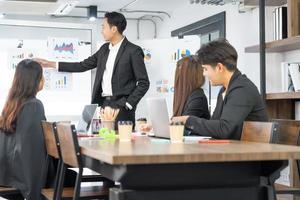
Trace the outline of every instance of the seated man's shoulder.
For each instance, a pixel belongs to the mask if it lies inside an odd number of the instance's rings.
[[[233,82],[231,88],[229,92],[228,98],[232,100],[232,99],[236,99],[233,101],[239,104],[244,103],[249,105],[256,104],[260,101],[261,98],[260,95],[259,91],[255,84],[249,79],[245,76],[244,75],[239,77],[238,77],[236,81]]]
[[[258,89],[256,85],[245,75],[241,75],[234,84],[235,87],[240,88],[244,90],[246,91],[244,92],[253,92],[258,93]]]

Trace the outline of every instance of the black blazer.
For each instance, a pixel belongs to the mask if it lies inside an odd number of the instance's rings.
[[[192,117],[194,116],[189,117],[186,123],[186,127],[194,131],[193,132],[203,136],[210,136],[214,138],[221,139],[225,138],[230,139],[235,139],[239,140],[241,136],[242,127],[244,121],[268,121],[268,119],[264,103],[259,93],[257,88],[246,76],[241,74],[240,71],[236,70],[233,75],[230,81],[226,95],[223,101],[222,94],[225,90],[225,88],[221,88],[218,96],[216,108],[210,121],[202,118]]]
[[[209,114],[207,99],[202,88],[198,88],[200,89],[195,90],[188,98],[183,109],[182,115],[185,116],[183,115],[193,116],[206,119],[210,119],[210,112]]]
[[[15,133],[5,133],[0,131],[0,164],[1,168],[0,173],[0,185],[15,187],[21,191],[24,198],[31,200],[41,200],[41,188],[43,184],[44,180],[42,179],[44,171],[43,170],[45,166],[46,152],[41,124],[41,120],[45,120],[43,104],[35,98],[33,98],[25,103],[20,112],[17,118],[16,129]]]
[[[135,45],[127,40],[125,37],[117,54],[114,66],[112,78],[112,88],[113,96],[119,97],[118,104],[124,107],[126,102],[135,107],[148,90],[150,85],[146,69],[144,62],[144,55],[142,50],[139,46]],[[92,96],[92,103],[96,103],[102,105],[104,99],[101,97],[102,91],[102,79],[109,53],[109,43],[106,43],[93,55],[81,62],[73,63],[59,62],[59,71],[70,72],[83,72],[92,69],[97,68],[94,86]]]

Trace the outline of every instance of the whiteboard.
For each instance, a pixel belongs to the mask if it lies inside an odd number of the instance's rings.
[[[176,66],[177,61],[186,55],[186,56],[195,54],[200,47],[200,38],[197,36],[186,36],[182,39],[174,38],[163,39],[145,40],[139,40],[135,42],[138,45],[143,49],[145,56],[145,62],[150,82],[150,87],[148,91],[137,106],[136,118],[144,117],[148,118],[149,117],[146,100],[149,97],[165,97],[167,101],[169,116],[173,116],[173,103],[174,85],[174,81]],[[208,93],[207,89],[204,88],[205,93]]]
[[[88,71],[83,73],[72,73],[72,87],[67,90],[43,90],[38,93],[37,98],[43,102],[45,109],[46,116],[77,116],[81,114],[83,107],[91,102],[91,72]],[[0,43],[1,48],[0,51],[0,109],[2,110],[8,94],[15,71],[12,66],[12,57],[18,55],[22,52],[25,53],[32,53],[35,57],[39,57],[49,59],[47,49],[47,40],[34,40],[26,39],[22,40],[23,45],[22,48],[17,48],[21,40],[17,39],[1,38]],[[78,47],[78,56],[75,61],[80,61],[91,55],[91,45],[81,44]]]

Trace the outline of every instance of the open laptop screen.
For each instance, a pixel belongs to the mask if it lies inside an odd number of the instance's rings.
[[[88,105],[85,105],[84,109],[83,110],[82,114],[77,125],[77,130],[78,132],[82,132],[86,133],[87,132],[89,128],[94,115],[96,111],[98,105],[96,104],[92,104]]]

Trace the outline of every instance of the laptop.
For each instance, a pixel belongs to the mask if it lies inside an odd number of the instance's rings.
[[[89,129],[90,125],[95,113],[98,106],[97,104],[90,104],[85,106],[83,110],[82,114],[79,120],[76,128],[77,130],[77,132],[83,133],[87,133]]]
[[[147,99],[147,103],[150,119],[150,120],[152,124],[154,135],[150,135],[153,137],[164,138],[170,139],[170,133],[169,129],[170,119],[168,115],[167,103],[165,98],[157,97],[159,98],[149,98]],[[184,141],[189,142],[197,142],[201,140],[211,139],[211,137],[205,136],[184,136]]]
[[[155,137],[164,138],[170,138],[169,126],[170,120],[169,115],[168,117],[168,112],[166,100],[165,98],[158,97],[156,98],[148,98],[147,101],[147,105],[149,113],[150,121],[151,121]]]

